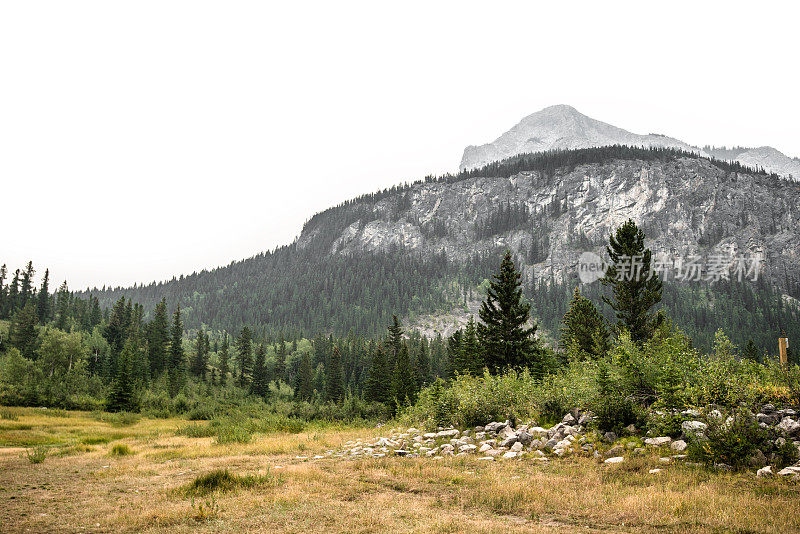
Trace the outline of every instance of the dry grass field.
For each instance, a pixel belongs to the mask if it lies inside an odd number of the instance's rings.
[[[362,533],[375,532],[665,532],[800,532],[800,487],[791,481],[755,479],[752,475],[718,474],[678,465],[659,466],[657,457],[628,458],[620,465],[606,465],[589,458],[570,458],[541,463],[517,459],[487,463],[471,457],[439,460],[391,458],[351,460],[312,458],[355,438],[380,435],[380,429],[325,428],[297,433],[258,434],[248,443],[218,444],[213,437],[186,437],[180,429],[191,423],[175,419],[145,419],[125,421],[89,413],[3,407],[0,422],[0,532],[298,532],[302,531]],[[48,446],[44,462],[32,463],[26,455],[37,446]],[[663,467],[662,473],[648,474],[652,467]]]

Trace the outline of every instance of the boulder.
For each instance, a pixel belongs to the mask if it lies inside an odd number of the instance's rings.
[[[501,447],[510,447],[516,443],[517,443],[518,439],[515,435],[501,441],[500,444]]]
[[[479,453],[483,453],[487,451],[492,450],[492,446],[486,443],[484,443],[478,450]]]
[[[672,438],[667,436],[660,436],[662,437],[649,438],[644,441],[646,445],[654,447],[659,447],[668,445],[672,442]]]
[[[568,413],[563,417],[562,422],[568,425],[572,425],[576,423],[577,423],[577,419],[570,413]]]
[[[529,445],[533,440],[533,436],[526,431],[522,430],[518,435],[517,438],[520,443],[525,446]]]
[[[625,460],[622,456],[619,456],[610,458],[604,460],[604,463],[609,464],[616,464],[621,463]]]
[[[476,445],[472,444],[464,444],[466,445],[462,445],[458,448],[459,452],[472,452],[476,450]]]
[[[437,438],[451,438],[458,437],[460,433],[457,429],[449,429],[447,430],[443,430],[438,432],[435,436]]]
[[[498,432],[497,437],[500,440],[504,440],[513,437],[516,439],[516,434],[514,430],[509,426],[505,426]]]
[[[616,441],[617,441],[618,437],[616,433],[612,432],[606,432],[604,435],[604,440],[607,442],[612,443]]]
[[[706,430],[708,425],[700,421],[684,421],[681,426],[683,432],[688,435],[693,434],[700,434]]]
[[[589,412],[585,412],[587,413],[582,414],[578,420],[578,424],[582,426],[586,426],[588,424],[592,421],[593,417]]]
[[[752,455],[748,461],[749,465],[754,468],[761,468],[767,465],[767,459],[763,452],[757,449],[753,455]]]
[[[793,436],[800,433],[800,424],[792,419],[786,415],[779,423],[776,428],[786,436]]]
[[[637,430],[636,426],[633,424],[631,424],[624,428],[630,434],[636,434]]]
[[[656,474],[661,472],[662,470],[659,468],[656,468],[648,470],[649,474]]]
[[[490,456],[484,456],[486,457],[482,457],[478,458],[478,460],[489,461],[494,461],[494,457]]]
[[[766,466],[762,468],[757,470],[756,475],[759,478],[771,478],[775,476],[772,470],[771,466]]]
[[[777,473],[780,476],[795,476],[799,474],[800,474],[800,467],[794,466],[784,468]]]
[[[621,456],[623,454],[624,450],[622,446],[615,446],[610,449],[604,453],[605,458]]]
[[[541,427],[530,427],[525,431],[537,438],[549,437],[548,430]]]
[[[519,452],[523,451],[523,445],[521,442],[517,442],[512,445],[510,450],[514,452]]]
[[[484,431],[489,432],[498,432],[507,425],[504,424],[506,423],[495,422],[491,422],[484,427]]]
[[[677,440],[670,444],[671,449],[677,452],[682,452],[686,450],[688,446],[686,442],[682,440]]]
[[[769,403],[764,405],[761,410],[764,414],[771,414],[775,412],[776,410],[775,406],[773,404]]]
[[[513,451],[507,451],[509,452],[505,452],[502,456],[502,458],[507,459],[517,458],[518,453]]]

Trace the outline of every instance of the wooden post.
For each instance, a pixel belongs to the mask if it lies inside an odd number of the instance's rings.
[[[788,357],[787,353],[788,345],[788,338],[786,337],[784,331],[783,336],[779,338],[779,351],[780,361],[782,366],[786,366],[788,362]]]

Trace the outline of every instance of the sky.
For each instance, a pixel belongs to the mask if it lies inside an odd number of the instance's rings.
[[[797,22],[800,9],[788,3],[672,2],[667,5],[648,2],[326,2],[88,1],[0,2],[0,261],[13,270],[32,260],[39,276],[48,267],[56,283],[66,279],[72,289],[147,283],[229,263],[293,241],[310,215],[355,196],[403,182],[456,170],[465,146],[490,142],[527,115],[553,104],[569,104],[589,116],[638,133],[663,133],[693,144],[772,146],[791,156],[800,156],[800,123]]]

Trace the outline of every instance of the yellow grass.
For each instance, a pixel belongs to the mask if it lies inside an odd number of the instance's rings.
[[[657,456],[632,459],[612,467],[588,458],[571,458],[542,463],[515,460],[485,464],[472,457],[440,460],[390,458],[349,461],[340,459],[302,460],[296,456],[314,457],[353,439],[382,435],[380,429],[321,429],[295,434],[257,434],[250,443],[218,445],[213,438],[188,438],[175,433],[186,421],[146,419],[122,428],[96,419],[92,414],[77,412],[44,415],[42,410],[14,408],[18,421],[0,420],[0,529],[4,532],[163,532],[170,531],[259,532],[454,532],[638,532],[647,531],[710,532],[790,532],[800,530],[800,487],[789,481],[755,479],[752,475],[714,474],[681,466],[659,466]],[[199,476],[224,468],[236,475],[266,475],[272,482],[193,499],[183,490]],[[43,464],[32,464],[21,454],[26,446],[45,443],[53,446]],[[110,452],[118,444],[127,445],[134,454],[115,456]],[[655,476],[647,472],[652,466],[665,469]]]

